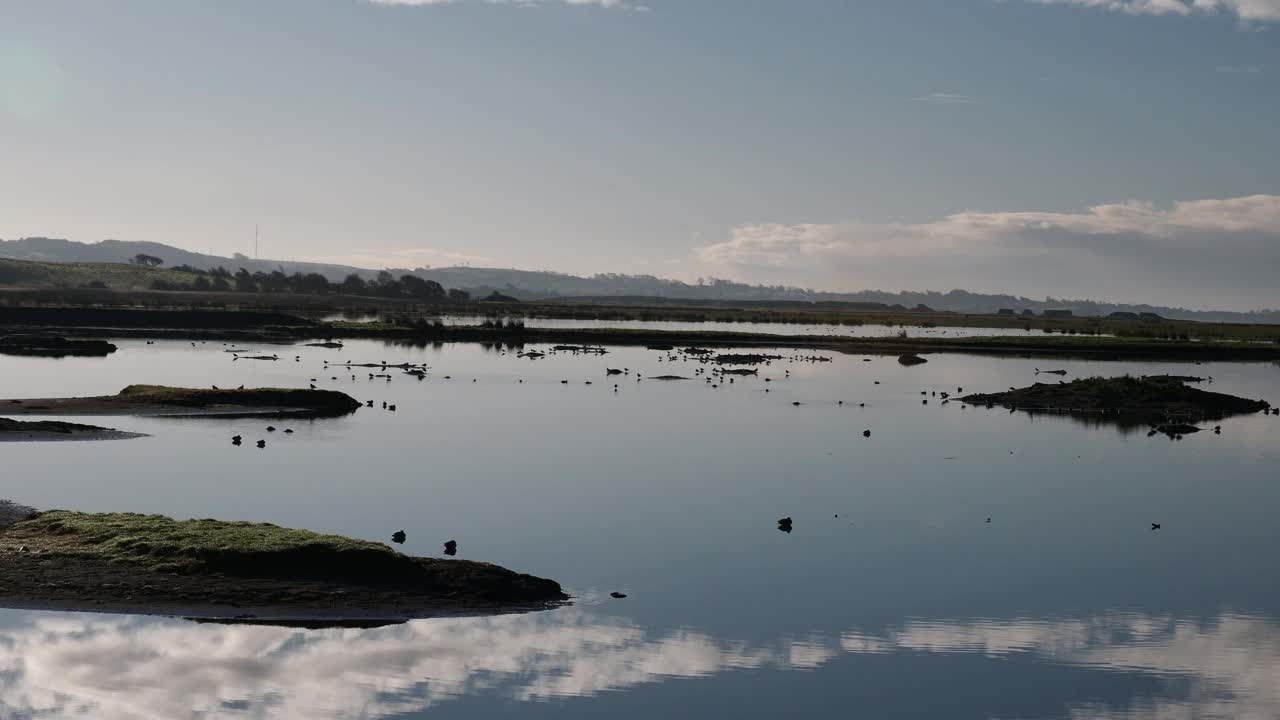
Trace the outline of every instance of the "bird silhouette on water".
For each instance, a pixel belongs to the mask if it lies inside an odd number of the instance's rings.
[[[404,530],[399,530],[394,532],[392,536],[392,541],[398,544],[402,544],[407,540],[407,536]]]
[[[266,443],[265,440],[264,440],[259,439],[256,444],[258,448],[265,448]]]
[[[793,522],[791,517],[784,517],[778,521],[778,529],[783,532],[790,534],[793,528]]]
[[[444,543],[444,554],[448,556],[455,556],[457,553],[457,541],[451,540]]]
[[[239,434],[235,436],[233,436],[232,441],[233,445],[239,446],[242,442],[242,438]]]
[[[1151,523],[1151,530],[1158,530],[1162,527],[1160,523]]]
[[[619,592],[615,591],[610,593],[610,597],[617,599],[624,599],[628,597],[626,594]]]

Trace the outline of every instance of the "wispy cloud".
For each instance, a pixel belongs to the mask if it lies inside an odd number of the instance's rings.
[[[948,93],[931,93],[927,95],[910,99],[914,102],[945,105],[968,105],[979,104],[980,100],[971,96]]]
[[[525,8],[533,8],[558,5],[576,7],[589,7],[647,12],[651,9],[645,5],[631,3],[626,0],[364,0],[373,4],[393,6],[436,6],[456,4],[477,4],[506,5]]]
[[[846,289],[873,287],[900,289],[948,284],[953,287],[1076,296],[1086,293],[1130,300],[1178,297],[1243,307],[1280,305],[1275,286],[1275,268],[1280,267],[1280,194],[1245,197],[1178,202],[1166,208],[1139,201],[1100,205],[1078,212],[964,212],[921,223],[846,223],[757,224],[734,227],[729,238],[696,251],[708,272],[745,278],[758,282],[783,282]]]
[[[1217,15],[1233,16],[1243,23],[1257,23],[1280,22],[1280,0],[1025,0],[1030,3],[1044,5],[1066,5],[1106,10],[1134,15],[1210,16]]]

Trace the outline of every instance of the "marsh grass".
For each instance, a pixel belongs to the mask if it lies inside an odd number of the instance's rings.
[[[378,543],[261,523],[229,522],[209,519],[178,521],[164,516],[127,513],[92,514],[57,510],[40,513],[12,525],[5,533],[5,538],[54,555],[88,556],[109,562],[133,564],[152,571],[187,574],[211,572],[250,577],[296,578],[300,577],[356,580],[408,574],[419,568],[413,559]]]

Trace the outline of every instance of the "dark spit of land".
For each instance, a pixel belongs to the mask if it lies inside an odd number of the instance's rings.
[[[1165,425],[1175,421],[1190,423],[1261,411],[1270,407],[1267,402],[1200,390],[1174,380],[1125,376],[1112,378],[1096,377],[1061,383],[1037,383],[1031,386],[998,393],[968,395],[961,400],[976,405],[994,405],[1031,412],[1046,412],[1114,421],[1119,423]]]
[[[0,354],[59,358],[70,356],[93,357],[103,357],[117,351],[117,346],[107,341],[90,339],[69,339],[61,337],[31,334],[11,334],[0,336]]]
[[[205,520],[177,521],[163,516],[122,513],[94,514],[60,511],[27,514],[0,512],[0,606],[64,610],[123,612],[234,619],[286,619],[341,622],[362,619],[403,619],[441,615],[509,612],[550,607],[568,600],[557,583],[481,562],[410,557],[381,544],[267,524]]]
[[[126,439],[146,436],[144,434],[127,432],[97,426],[56,421],[39,421],[29,422],[0,417],[0,442],[43,441],[73,441]]]
[[[1041,335],[974,337],[869,337],[818,335],[785,335],[753,332],[663,331],[627,327],[611,328],[545,328],[505,324],[501,327],[419,324],[320,322],[280,313],[221,310],[174,310],[46,308],[0,308],[0,332],[54,332],[65,337],[172,338],[279,343],[324,341],[365,338],[424,344],[454,342],[499,343],[518,347],[539,344],[598,348],[603,345],[679,348],[688,355],[713,355],[713,348],[808,348],[855,354],[908,355],[951,352],[996,355],[1187,360],[1271,361],[1280,359],[1280,343],[1206,339],[1194,341],[1131,337]]]
[[[78,398],[0,400],[0,410],[7,415],[127,415],[182,416],[208,415],[246,417],[255,416],[327,417],[349,414],[360,407],[362,403],[339,391],[271,388],[237,389],[197,389],[147,385],[130,385],[116,395]]]

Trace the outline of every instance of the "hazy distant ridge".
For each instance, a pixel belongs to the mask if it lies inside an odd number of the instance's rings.
[[[1104,315],[1114,312],[1152,312],[1168,318],[1226,322],[1280,323],[1280,310],[1261,310],[1252,312],[1198,311],[1159,306],[1122,304],[1088,300],[1045,299],[1037,300],[1009,295],[973,293],[965,290],[910,292],[864,291],[843,293],[815,291],[781,286],[751,285],[716,279],[701,285],[643,275],[600,274],[588,278],[553,272],[490,268],[448,267],[442,268],[390,269],[396,274],[410,273],[439,282],[443,287],[465,289],[479,296],[495,290],[526,300],[581,296],[620,296],[735,301],[835,301],[907,306],[925,305],[933,309],[969,313],[993,313],[1003,309],[1021,310],[1070,309],[1078,315]],[[0,257],[51,262],[127,262],[140,253],[162,258],[167,266],[188,265],[203,269],[222,265],[233,272],[242,267],[252,272],[283,269],[286,274],[317,272],[336,282],[353,272],[370,279],[380,270],[332,264],[253,259],[241,255],[226,257],[202,254],[159,243],[110,240],[90,244],[50,238],[29,238],[0,242]]]

